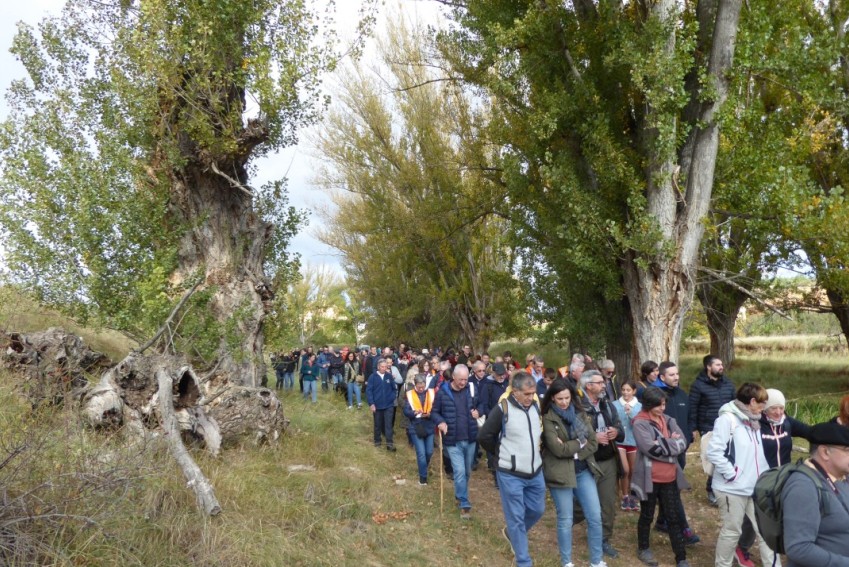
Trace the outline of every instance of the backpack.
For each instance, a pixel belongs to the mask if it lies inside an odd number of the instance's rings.
[[[828,499],[827,494],[823,494],[825,487],[818,472],[804,464],[801,459],[795,463],[790,463],[765,471],[757,480],[752,498],[759,532],[765,543],[777,554],[784,554],[783,513],[781,498],[781,493],[788,478],[794,473],[805,474],[814,482],[817,490],[821,514],[827,514]]]
[[[700,454],[703,470],[708,477],[712,477],[715,467],[713,463],[708,460],[707,455],[707,451],[713,431],[710,431],[701,436],[700,443]],[[739,420],[732,416],[728,416],[731,420],[731,429],[728,443],[724,455],[733,465],[735,461],[735,453],[733,443],[733,435],[734,431],[739,424]]]

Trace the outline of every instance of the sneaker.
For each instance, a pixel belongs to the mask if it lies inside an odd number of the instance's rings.
[[[563,567],[574,567],[574,563],[570,562],[564,564]]]
[[[471,510],[469,509],[461,509],[460,516],[461,520],[471,520]]]
[[[658,566],[658,562],[650,549],[644,549],[638,551],[637,557],[642,563],[651,567],[655,567]]]
[[[510,547],[511,552],[515,557],[515,552],[506,529],[506,526],[503,526],[501,532],[502,534],[505,539]],[[572,565],[571,562],[570,564],[566,564],[568,565]],[[564,567],[566,567],[565,564]]]
[[[685,559],[686,560],[682,560],[677,563],[677,567],[690,567],[690,566],[689,562]]]
[[[718,507],[718,499],[715,494],[712,490],[708,490],[707,493],[707,498],[710,504]]]
[[[755,567],[754,563],[751,559],[749,552],[741,547],[737,546],[735,550],[735,558],[737,562],[740,567]]]
[[[387,451],[392,452],[396,452],[396,448],[393,446],[387,446]]]
[[[640,502],[637,498],[636,496],[631,496],[630,499],[630,510],[635,512],[639,512],[641,508],[640,507]]]
[[[428,484],[427,479],[425,478],[420,478],[419,482],[419,486],[427,486]]]
[[[631,509],[631,497],[629,496],[624,496],[622,499],[620,506],[620,509],[624,511],[630,511]]]
[[[694,545],[700,541],[700,537],[693,532],[691,528],[685,528],[683,531],[683,535],[686,545]]]
[[[362,408],[362,404],[358,404],[357,407],[358,410],[361,410]]]
[[[591,567],[608,567],[608,566],[605,561],[601,561],[597,563],[591,564]]]
[[[610,542],[606,540],[602,542],[602,550],[604,554],[612,558],[616,558],[619,554],[617,550],[613,546]]]
[[[350,405],[348,405],[347,408],[347,410],[350,410],[354,407]]]

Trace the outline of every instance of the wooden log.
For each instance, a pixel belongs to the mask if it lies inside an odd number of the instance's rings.
[[[222,512],[211,484],[197,465],[184,445],[174,410],[174,399],[172,393],[174,381],[167,367],[160,367],[155,372],[158,388],[159,411],[162,421],[161,426],[168,440],[172,455],[180,467],[187,481],[187,486],[194,491],[199,506],[207,515],[214,516]]]

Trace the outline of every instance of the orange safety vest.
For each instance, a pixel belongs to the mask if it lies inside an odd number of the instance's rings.
[[[414,389],[407,392],[407,399],[414,412],[430,415],[435,395],[434,389],[427,389],[426,391],[425,404],[423,409],[417,392]]]

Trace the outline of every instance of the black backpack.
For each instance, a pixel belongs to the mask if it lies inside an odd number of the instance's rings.
[[[781,498],[781,493],[788,478],[795,473],[804,474],[812,480],[817,489],[820,508],[820,514],[827,514],[828,499],[822,479],[817,471],[809,467],[801,459],[795,463],[790,463],[769,470],[763,473],[756,482],[753,495],[754,508],[760,534],[764,541],[774,552],[784,554],[783,513]]]

